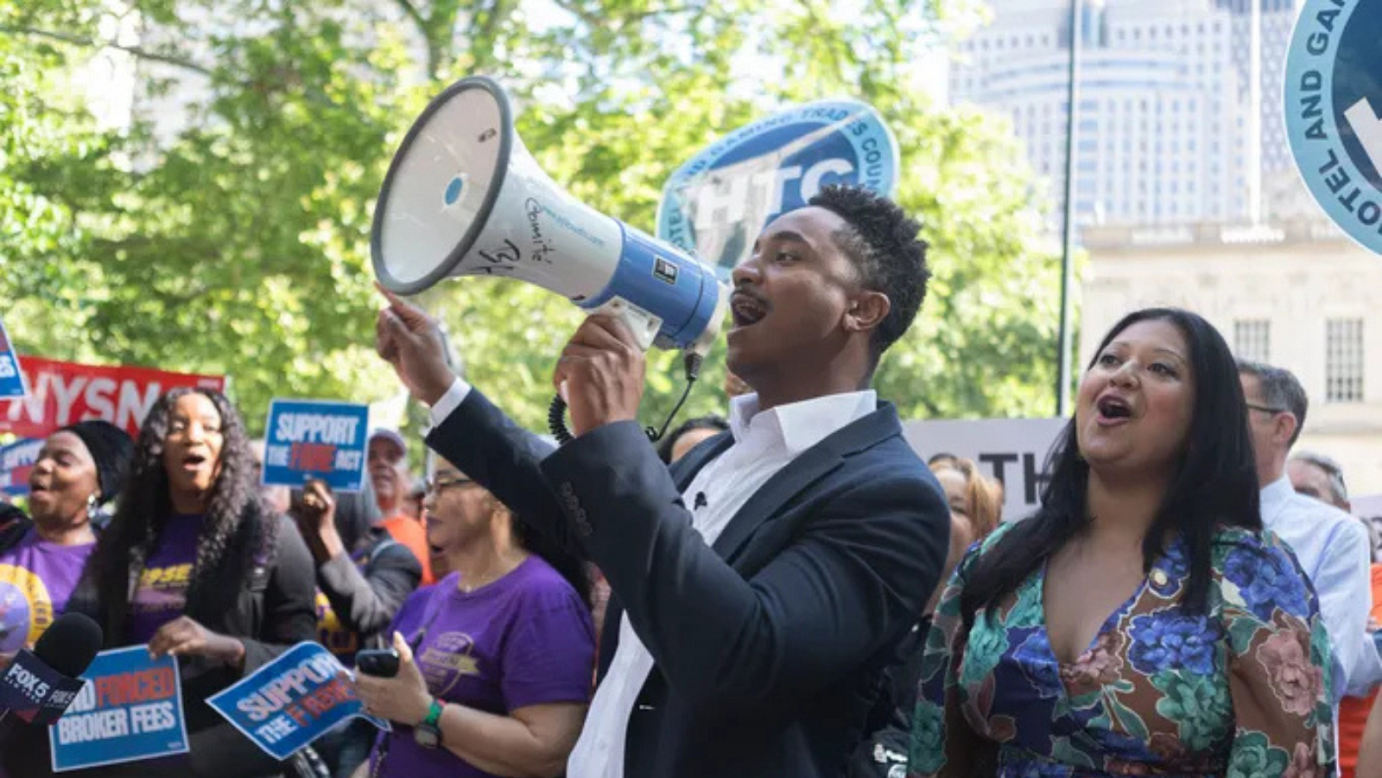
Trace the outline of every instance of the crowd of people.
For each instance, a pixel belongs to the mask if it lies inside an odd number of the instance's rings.
[[[775,218],[733,277],[726,415],[689,419],[654,447],[634,420],[643,388],[643,353],[617,320],[593,315],[577,330],[556,365],[577,438],[561,448],[523,429],[448,367],[433,319],[391,294],[377,321],[377,349],[415,398],[430,408],[432,464],[423,480],[409,474],[410,441],[392,429],[370,433],[364,490],[342,495],[315,479],[294,490],[259,487],[260,454],[232,402],[212,389],[174,389],[155,403],[134,440],[106,421],[81,421],[47,437],[32,472],[26,511],[0,503],[0,579],[30,594],[4,614],[0,655],[31,647],[58,613],[82,612],[102,626],[106,648],[137,646],[179,659],[190,749],[185,755],[77,771],[84,775],[409,778],[448,776],[695,777],[920,776],[1382,776],[1382,660],[1376,643],[1382,612],[1382,565],[1367,526],[1349,512],[1344,473],[1327,455],[1294,450],[1308,413],[1308,396],[1287,369],[1236,360],[1221,335],[1199,314],[1171,308],[1133,311],[1106,334],[1080,380],[1074,413],[1053,449],[1040,509],[1032,517],[1002,516],[1003,487],[968,459],[941,453],[924,463],[903,439],[896,410],[869,387],[880,358],[909,327],[924,299],[928,274],[918,225],[889,201],[860,189],[828,187],[806,207]],[[258,749],[205,701],[301,641],[318,641],[350,668],[361,650],[393,648],[401,660],[395,676],[353,674],[354,694],[390,731],[355,718],[314,741],[301,759],[281,764]],[[52,775],[46,729],[14,725],[4,732],[0,764],[10,778]]]

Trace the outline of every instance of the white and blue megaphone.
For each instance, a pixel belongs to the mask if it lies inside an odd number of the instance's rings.
[[[542,171],[515,132],[511,103],[501,85],[487,77],[468,77],[453,84],[430,103],[406,135],[391,164],[380,193],[373,221],[371,248],[374,271],[382,286],[398,294],[416,294],[451,276],[496,276],[517,278],[560,294],[587,311],[616,313],[630,327],[643,348],[684,349],[688,355],[688,378],[692,380],[717,337],[727,305],[728,289],[717,281],[716,272],[680,249],[586,206],[569,195]],[[553,407],[553,432],[562,440],[565,427],[557,429],[564,406],[558,398]]]
[[[500,276],[517,278],[560,294],[587,311],[605,310],[619,314],[645,347],[678,348],[704,356],[716,341],[729,293],[712,270],[681,250],[587,206],[570,196],[541,170],[516,133],[510,101],[500,84],[487,77],[468,77],[452,85],[430,103],[407,134],[393,160],[380,193],[373,222],[371,249],[375,274],[384,287],[398,294],[416,294],[451,276]]]

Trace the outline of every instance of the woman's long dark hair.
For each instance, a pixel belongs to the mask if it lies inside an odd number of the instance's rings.
[[[1161,553],[1169,530],[1179,532],[1189,546],[1190,575],[1183,605],[1191,613],[1203,612],[1211,576],[1211,545],[1215,533],[1222,525],[1261,529],[1258,483],[1245,401],[1234,358],[1220,333],[1200,315],[1174,308],[1153,308],[1133,312],[1117,323],[1101,341],[1090,367],[1115,337],[1134,323],[1151,320],[1167,321],[1176,326],[1186,340],[1195,389],[1192,416],[1182,456],[1143,543],[1144,568],[1148,571]],[[995,607],[1090,522],[1086,507],[1089,466],[1079,453],[1075,422],[1072,417],[1053,447],[1046,464],[1051,476],[1042,493],[1042,506],[1032,518],[1019,522],[977,561],[962,594],[961,607],[965,625],[970,625],[977,608]]]
[[[195,392],[206,396],[215,406],[221,418],[222,445],[220,467],[201,526],[187,599],[189,607],[201,597],[235,549],[235,562],[247,568],[255,549],[272,548],[277,525],[261,502],[256,482],[256,460],[248,435],[236,410],[225,396],[211,389],[176,388],[163,395],[153,406],[142,424],[128,480],[112,520],[97,542],[85,572],[99,592],[99,609],[108,644],[121,639],[131,571],[141,569],[155,546],[172,509],[168,476],[162,459],[171,411],[179,398]],[[217,586],[220,590],[238,591],[238,587]]]

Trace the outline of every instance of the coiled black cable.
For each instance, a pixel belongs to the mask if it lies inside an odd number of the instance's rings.
[[[645,428],[645,433],[651,442],[655,443],[661,440],[688,398],[695,382],[698,378],[703,362],[703,356],[689,352],[685,355],[684,364],[686,376],[686,387],[681,397],[664,422],[660,430],[650,426]],[[549,429],[559,445],[565,445],[574,439],[565,422],[565,413],[568,405],[558,393],[553,399],[549,407],[548,420]]]

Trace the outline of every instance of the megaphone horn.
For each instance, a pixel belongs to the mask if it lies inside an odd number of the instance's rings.
[[[497,276],[517,278],[560,294],[588,312],[607,311],[619,315],[636,335],[642,347],[684,348],[697,364],[716,341],[729,293],[717,280],[714,271],[681,250],[587,206],[568,194],[541,170],[516,133],[509,99],[503,87],[489,77],[477,76],[457,81],[432,100],[406,135],[389,168],[378,199],[372,227],[371,250],[374,271],[381,284],[394,293],[413,295],[453,276]]]

